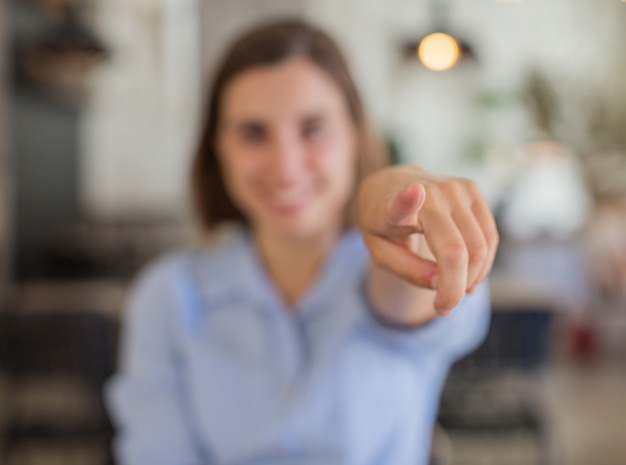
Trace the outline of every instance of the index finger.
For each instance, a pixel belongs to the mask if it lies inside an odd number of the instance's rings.
[[[437,285],[437,293],[435,301],[435,310],[441,315],[447,315],[461,300],[465,294],[468,277],[468,252],[462,235],[452,218],[439,214],[431,217],[423,223],[425,238],[430,249],[435,257],[438,266]]]

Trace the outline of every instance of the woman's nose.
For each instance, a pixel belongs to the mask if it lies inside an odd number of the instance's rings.
[[[305,168],[306,162],[306,153],[305,148],[300,140],[292,135],[283,134],[274,138],[271,150],[271,166],[272,172],[276,179],[283,182],[297,181],[301,176]]]

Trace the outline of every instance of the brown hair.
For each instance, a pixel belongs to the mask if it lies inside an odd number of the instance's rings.
[[[344,95],[357,136],[357,182],[369,173],[387,164],[387,155],[381,144],[375,139],[367,123],[362,103],[345,59],[335,42],[324,32],[300,20],[283,20],[256,27],[236,40],[224,57],[218,69],[208,96],[208,103],[199,146],[192,164],[192,193],[195,210],[204,229],[211,230],[223,222],[232,221],[247,224],[247,219],[232,201],[225,187],[216,147],[222,98],[227,85],[237,75],[253,67],[277,64],[289,58],[302,57],[310,60],[330,75]],[[352,198],[346,208],[345,225],[354,224],[354,203]]]

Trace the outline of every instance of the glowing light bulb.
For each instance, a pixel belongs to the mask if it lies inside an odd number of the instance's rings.
[[[434,33],[425,37],[421,42],[418,48],[418,55],[422,63],[428,68],[435,71],[444,71],[453,67],[457,62],[460,56],[460,49],[456,40],[448,34],[442,33]]]

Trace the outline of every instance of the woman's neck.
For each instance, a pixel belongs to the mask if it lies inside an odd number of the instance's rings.
[[[307,239],[289,240],[257,230],[253,232],[253,239],[261,260],[272,282],[289,308],[293,309],[314,283],[324,264],[329,253],[331,253],[338,239],[340,232],[333,230]]]

